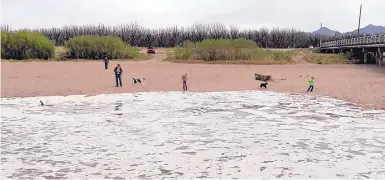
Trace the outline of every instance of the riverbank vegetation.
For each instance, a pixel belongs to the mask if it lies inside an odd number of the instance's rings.
[[[65,42],[65,47],[67,51],[67,57],[73,59],[102,59],[106,57],[109,59],[130,59],[141,58],[142,55],[139,48],[133,47],[129,45],[124,43],[120,38],[111,36],[77,36]]]
[[[14,59],[18,60],[29,59],[44,59],[46,60],[54,57],[55,53],[55,46],[54,42],[50,40],[46,37],[39,33],[27,32],[14,32],[16,33],[8,32],[1,32],[1,59]]]
[[[195,63],[201,61],[208,63],[216,63],[221,62],[225,63],[256,64],[282,64],[293,63],[293,57],[298,52],[298,48],[306,48],[310,46],[317,46],[320,37],[315,34],[307,33],[293,29],[284,29],[276,28],[271,30],[265,29],[254,30],[246,29],[242,30],[232,26],[229,27],[219,23],[211,24],[198,24],[188,27],[173,27],[158,29],[148,29],[136,23],[126,25],[112,26],[99,25],[67,26],[60,28],[26,29],[13,31],[9,26],[3,25],[1,27],[4,34],[30,34],[39,35],[41,39],[45,39],[45,45],[37,47],[46,50],[36,51],[26,50],[29,45],[21,45],[27,42],[20,37],[17,46],[7,46],[7,37],[2,37],[2,57],[5,59],[52,59],[56,60],[77,59],[101,59],[106,56],[110,59],[149,59],[146,53],[140,53],[139,47],[172,47],[168,54],[168,60],[176,62],[182,62]],[[307,62],[320,64],[339,63],[346,63],[344,55],[335,55],[313,53],[302,54]],[[281,51],[276,49],[290,49],[294,50]],[[321,37],[326,41],[328,37]],[[60,48],[53,48],[53,44]],[[12,51],[9,47],[15,48]]]
[[[267,50],[269,49],[259,48],[255,42],[241,38],[236,39],[217,39],[219,40],[211,39],[205,40],[199,43],[195,43],[187,41],[180,46],[173,48],[168,54],[168,60],[176,62],[182,62],[193,63],[198,62],[215,63],[238,64],[283,64],[292,63],[292,58],[294,51]]]
[[[106,57],[109,59],[128,59],[145,60],[150,58],[146,54],[142,54],[139,48],[125,44],[119,37],[105,36],[102,37],[98,36],[77,36],[65,42],[65,46],[55,46],[54,42],[50,40],[41,34],[30,32],[15,32],[17,33],[1,32],[1,58],[6,60],[15,61],[27,61],[50,60],[86,59],[90,59],[97,60]]]
[[[275,28],[271,30],[264,28],[258,30],[254,29],[240,29],[235,26],[226,26],[220,23],[208,24],[197,24],[187,27],[182,27],[174,26],[166,28],[154,29],[146,28],[137,23],[132,23],[113,26],[109,26],[101,24],[97,25],[69,26],[58,28],[24,29],[19,31],[37,32],[41,33],[51,40],[54,41],[57,46],[61,46],[65,44],[65,42],[77,36],[117,36],[124,42],[132,46],[141,47],[174,47],[180,45],[185,41],[196,42],[201,42],[208,39],[236,39],[241,38],[253,41],[261,48],[306,48],[310,46],[318,46],[320,37],[318,34],[307,33],[296,29],[289,29]],[[13,31],[8,25],[2,25],[2,31]],[[325,41],[334,39],[326,36],[321,38]]]
[[[297,51],[297,54],[301,56],[306,62],[316,64],[348,64],[350,63],[349,58],[350,60],[350,55],[349,53],[345,54],[341,53],[336,54],[332,53],[330,54],[324,53],[320,53],[316,51],[318,50],[300,50],[302,51]]]

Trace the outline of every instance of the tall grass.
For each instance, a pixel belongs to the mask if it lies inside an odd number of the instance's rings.
[[[236,39],[220,39],[216,40],[214,39],[205,40],[200,43],[193,43],[188,41],[184,42],[181,46],[177,46],[169,56],[170,59],[179,60],[193,60],[216,61],[227,61],[231,60],[238,61],[248,61],[252,60],[254,61],[275,62],[280,63],[284,62],[288,63],[292,62],[292,51],[286,51],[268,50],[258,47],[255,42],[241,38]]]
[[[328,54],[314,53],[310,53],[305,56],[306,61],[317,64],[346,64],[350,63],[345,54]]]
[[[350,63],[349,59],[351,56],[351,54],[349,53],[345,54],[341,53],[337,54],[331,54],[319,53],[316,51],[308,51],[306,50],[301,52],[306,61],[311,63],[318,64],[346,64]]]
[[[54,57],[55,52],[55,46],[54,42],[50,40],[46,37],[39,33],[25,32],[15,32],[17,33],[1,32],[1,58],[6,59],[15,59],[19,60],[26,59],[48,59]]]
[[[107,57],[110,59],[133,59],[141,57],[140,49],[129,45],[125,44],[120,38],[112,36],[78,36],[69,40],[64,44],[67,49],[68,57],[75,59],[101,59]]]

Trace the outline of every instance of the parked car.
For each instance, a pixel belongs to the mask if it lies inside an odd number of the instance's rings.
[[[149,47],[147,51],[148,54],[155,54],[155,50],[151,47]]]

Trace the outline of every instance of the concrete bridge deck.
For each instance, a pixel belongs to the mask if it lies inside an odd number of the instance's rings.
[[[321,53],[349,53],[353,54],[358,57],[362,58],[364,64],[368,64],[368,53],[375,59],[375,63],[379,65],[385,65],[384,59],[385,43],[385,34],[380,34],[382,35],[377,35],[361,37],[357,38],[345,39],[335,41],[325,42],[321,43],[320,49]]]
[[[344,49],[359,48],[384,48],[385,46],[385,44],[370,44],[366,45],[354,45],[348,46],[332,47],[327,47],[323,48],[321,47],[322,50],[329,50]]]

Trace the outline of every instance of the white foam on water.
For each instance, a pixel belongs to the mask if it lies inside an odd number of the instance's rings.
[[[385,111],[377,110],[364,110],[360,108],[349,106],[347,102],[328,98],[255,91],[235,91],[233,92],[187,93],[171,92],[156,92],[125,94],[113,94],[93,96],[64,96],[17,98],[1,98],[2,119],[1,123],[2,179],[74,178],[78,179],[129,178],[146,178],[150,179],[167,178],[376,178],[385,179]],[[41,99],[47,106],[40,106]]]

